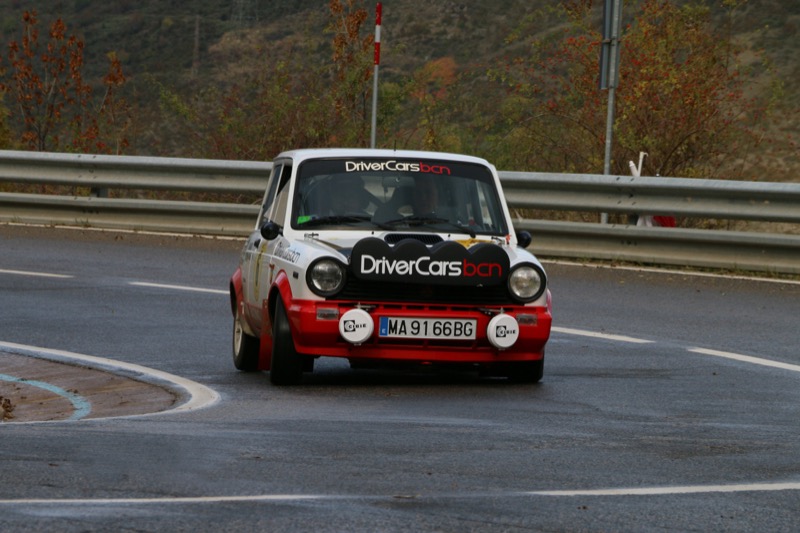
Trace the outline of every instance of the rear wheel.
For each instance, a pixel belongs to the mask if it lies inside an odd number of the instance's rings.
[[[259,339],[245,333],[242,324],[240,315],[237,309],[233,324],[233,360],[235,368],[241,371],[251,372],[258,370],[259,348]]]
[[[301,383],[304,367],[305,357],[297,353],[293,340],[287,314],[282,301],[279,297],[276,303],[275,315],[273,323],[273,339],[272,358],[270,372],[270,381],[275,385],[295,385]]]

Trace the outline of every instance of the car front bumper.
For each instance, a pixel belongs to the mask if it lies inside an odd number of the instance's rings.
[[[344,313],[357,307],[351,302],[323,301],[301,301],[295,300],[286,307],[297,351],[307,355],[340,357],[352,359],[372,359],[428,363],[466,363],[483,364],[505,362],[537,361],[543,358],[545,345],[550,335],[552,318],[548,308],[524,306],[490,306],[486,307],[412,304],[404,303],[363,303],[358,306],[369,314],[373,321],[373,333],[358,345],[347,341],[340,332],[339,322]],[[380,317],[428,319],[441,320],[470,319],[475,321],[475,339],[432,339],[381,337],[379,333]],[[518,324],[518,337],[512,346],[502,349],[497,348],[490,342],[487,330],[492,318],[502,313],[514,318]]]

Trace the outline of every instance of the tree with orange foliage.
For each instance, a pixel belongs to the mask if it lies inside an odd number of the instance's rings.
[[[13,135],[12,134],[9,127],[8,122],[9,111],[5,104],[4,99],[5,94],[0,90],[0,149],[10,149],[14,147]]]
[[[115,53],[111,52],[107,56],[110,68],[102,80],[104,92],[96,109],[86,109],[82,117],[77,114],[75,122],[75,132],[72,143],[75,148],[82,152],[91,152],[120,154],[130,145],[126,135],[132,124],[132,119],[129,105],[119,94],[127,80],[123,73],[121,63]]]
[[[330,20],[326,30],[333,34],[332,51],[334,85],[331,86],[337,117],[344,127],[341,132],[345,138],[339,140],[349,144],[367,146],[369,137],[369,129],[368,100],[370,92],[370,81],[373,71],[373,60],[372,49],[374,42],[374,35],[365,31],[365,24],[369,18],[366,9],[359,6],[359,0],[330,0],[329,4]]]
[[[366,35],[367,12],[361,5],[361,0],[330,0],[326,30],[331,35],[331,63],[315,66],[307,60],[315,51],[287,49],[278,56],[266,58],[259,72],[238,76],[226,84],[193,94],[187,98],[161,85],[162,105],[177,118],[178,136],[191,139],[197,156],[226,159],[269,160],[281,151],[297,147],[352,146],[369,146],[370,124],[367,104],[370,93],[372,70],[371,47],[375,37]],[[304,43],[312,47],[316,43]]]
[[[127,105],[116,99],[116,91],[126,82],[118,60],[112,56],[110,70],[104,81],[107,91],[99,109],[91,109],[92,88],[84,81],[82,74],[84,43],[74,35],[68,35],[66,24],[59,18],[50,25],[44,42],[40,41],[37,12],[27,10],[23,15],[23,31],[21,40],[9,42],[7,59],[10,64],[0,85],[0,91],[11,96],[10,114],[19,131],[20,145],[28,150],[45,151],[65,150],[112,152],[111,147],[101,139],[101,123],[106,127],[110,118],[112,122],[123,123],[120,114],[127,113]],[[124,138],[116,138],[113,149],[117,153],[128,145]]]
[[[612,173],[628,174],[627,161],[637,159],[640,151],[647,152],[644,175],[714,177],[722,164],[740,156],[756,143],[753,126],[766,108],[746,95],[747,70],[736,62],[736,48],[731,39],[712,24],[710,12],[706,6],[692,3],[680,5],[662,0],[643,0],[633,22],[622,33],[620,79],[616,95]],[[563,1],[559,8],[563,18],[546,37],[535,40],[530,54],[493,71],[494,79],[503,81],[508,91],[503,110],[506,121],[502,139],[509,160],[498,161],[503,167],[555,171],[599,173],[603,167],[607,93],[598,87],[601,34],[589,0]]]
[[[457,80],[457,65],[454,58],[448,56],[427,63],[415,73],[411,82],[411,96],[420,108],[420,115],[417,127],[421,128],[423,133],[422,148],[432,150],[453,150],[454,136],[447,134],[452,125],[450,118],[451,105],[449,105],[450,89]]]

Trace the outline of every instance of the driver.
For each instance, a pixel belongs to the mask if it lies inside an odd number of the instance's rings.
[[[342,215],[370,216],[366,209],[369,203],[369,199],[368,194],[364,187],[363,179],[359,176],[348,175],[333,179],[328,183],[331,201],[330,206],[331,214]]]
[[[438,190],[433,178],[429,176],[417,176],[414,181],[414,187],[412,195],[412,207],[414,215],[419,216],[429,216],[435,213],[438,203]]]

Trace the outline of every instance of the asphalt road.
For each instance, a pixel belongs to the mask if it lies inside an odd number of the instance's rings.
[[[231,320],[225,288],[237,262],[239,242],[0,226],[0,341],[41,349],[66,351],[146,367],[195,381],[219,393],[219,401],[206,409],[137,417],[0,425],[0,531],[787,531],[800,529],[800,332],[800,285],[666,273],[548,264],[556,315],[542,383],[522,386],[466,374],[414,374],[351,370],[339,361],[322,361],[303,387],[272,388],[266,374],[236,373],[229,354]]]

